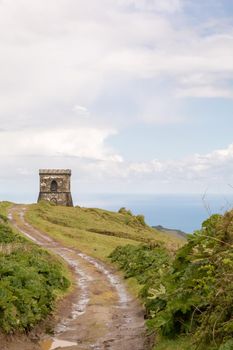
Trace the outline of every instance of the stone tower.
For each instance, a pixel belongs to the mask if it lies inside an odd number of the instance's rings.
[[[72,195],[71,197],[70,186],[71,169],[39,169],[40,183],[40,191],[38,201],[45,200],[54,203],[58,205],[69,206],[73,206]]]

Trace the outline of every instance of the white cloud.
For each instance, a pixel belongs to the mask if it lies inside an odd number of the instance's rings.
[[[0,181],[2,185],[1,194],[8,187],[7,194],[12,192],[11,199],[21,196],[30,192],[32,196],[37,196],[38,176],[39,167],[64,168],[71,168],[73,173],[72,180],[75,195],[81,192],[116,192],[123,193],[131,192],[138,193],[142,192],[155,193],[163,192],[170,193],[178,193],[182,192],[191,193],[204,193],[207,187],[212,192],[225,192],[229,184],[233,185],[233,143],[224,149],[216,150],[207,154],[194,154],[189,157],[175,161],[171,160],[164,161],[157,159],[145,162],[132,162],[123,160],[122,156],[107,148],[104,141],[108,132],[90,131],[85,134],[89,141],[94,140],[89,148],[87,141],[78,141],[79,133],[75,134],[78,139],[74,140],[74,133],[66,131],[62,136],[60,132],[55,133],[51,146],[47,139],[53,134],[32,135],[30,145],[18,137],[19,142],[11,150],[11,155],[5,156],[0,144],[1,154],[0,160],[1,174]],[[13,134],[7,146],[12,142]],[[21,186],[14,186],[15,182]]]
[[[87,108],[83,106],[79,105],[75,105],[72,110],[74,112],[79,116],[82,117],[86,118],[89,117],[89,112]]]
[[[200,24],[198,28],[188,24],[185,14],[185,0],[123,0],[119,1],[107,0],[92,1],[74,0],[44,1],[34,2],[26,0],[0,2],[0,73],[1,77],[0,88],[1,95],[0,106],[0,124],[12,124],[23,119],[23,125],[30,125],[39,120],[48,122],[58,114],[64,118],[71,118],[68,114],[80,100],[87,109],[102,97],[108,94],[110,85],[115,86],[115,95],[123,92],[136,107],[138,103],[141,118],[151,122],[179,122],[184,119],[175,107],[158,115],[156,106],[151,105],[150,116],[147,111],[148,97],[141,98],[140,103],[133,87],[135,81],[142,81],[145,90],[149,93],[151,80],[158,82],[154,92],[150,91],[151,99],[160,94],[160,104],[167,108],[169,99],[191,96],[196,97],[219,97],[232,98],[232,90],[230,81],[233,77],[233,29],[229,24],[223,25],[218,21]],[[104,115],[97,115],[98,120],[104,120],[110,126],[113,122],[108,116],[115,107],[113,103]],[[168,86],[169,94],[160,92],[160,86],[164,81]],[[119,113],[114,122],[120,124],[126,119]],[[198,81],[192,80],[193,76],[201,76],[202,84]],[[171,15],[177,11],[179,26],[176,22],[176,17]],[[79,109],[77,116],[87,114]],[[138,11],[130,11],[127,7],[132,6]],[[131,81],[131,89],[125,89]],[[130,123],[135,121],[129,116]],[[148,88],[144,85],[148,80]]]
[[[168,183],[168,189],[173,190],[173,186],[179,184],[191,190],[195,188],[195,184],[199,186],[199,190],[204,186],[210,184],[214,184],[214,190],[218,191],[218,185],[226,185],[230,182],[233,182],[233,143],[225,149],[216,150],[210,153],[202,155],[199,154],[195,154],[187,158],[176,161],[172,160],[165,161],[161,161],[157,159],[146,162],[104,162],[88,164],[84,164],[84,171],[90,172],[90,169],[94,170],[94,174],[99,174],[99,178],[111,179],[115,178],[130,182],[134,184],[139,182],[143,188],[150,186],[153,183],[159,190],[159,184]]]
[[[226,179],[233,179],[232,171],[233,169],[233,143],[225,149],[216,150],[210,153],[202,155],[196,154],[188,158],[175,161],[167,161],[161,162],[156,160],[146,163],[138,163],[130,165],[129,170],[132,176],[134,171],[139,174],[144,172],[152,175],[153,176],[158,176],[171,182],[179,180],[184,181],[190,180],[199,181],[203,181],[203,179],[213,181],[213,179],[222,182],[226,181]]]
[[[188,118],[181,113],[183,101],[186,97],[215,97],[233,98],[233,28],[231,23],[215,18],[195,26],[186,12],[186,0],[53,0],[47,1],[9,0],[0,2],[0,156],[1,181],[12,176],[17,168],[18,174],[32,176],[38,167],[59,165],[74,168],[84,181],[102,180],[105,189],[105,182],[122,184],[122,178],[126,184],[131,182],[140,186],[159,188],[161,184],[185,183],[191,186],[193,182],[228,181],[233,173],[232,164],[232,147],[205,155],[197,155],[178,161],[125,162],[119,153],[108,146],[108,138],[127,124],[142,123],[182,123]]]
[[[23,157],[27,156],[44,157],[76,157],[99,160],[121,161],[121,157],[105,145],[105,140],[111,135],[116,133],[114,130],[80,127],[76,129],[63,129],[30,130],[10,131],[2,133],[0,140],[0,156],[11,157]]]

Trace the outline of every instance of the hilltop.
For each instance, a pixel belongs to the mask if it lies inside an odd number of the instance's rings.
[[[141,243],[146,244],[155,245],[159,243],[164,244],[170,251],[174,252],[186,242],[186,238],[172,235],[168,232],[161,232],[149,226],[145,223],[143,215],[133,215],[130,210],[123,208],[116,212],[96,208],[68,207],[62,207],[53,205],[46,202],[40,202],[40,203],[27,206],[26,218],[32,224],[56,238],[79,249],[84,252],[102,260],[106,260],[110,253],[118,246],[129,244],[137,245]]]
[[[161,225],[156,225],[158,226],[151,226],[155,229],[161,232],[165,233],[169,233],[170,235],[174,235],[178,237],[187,239],[187,233],[184,232],[184,231],[176,229],[166,228]]]

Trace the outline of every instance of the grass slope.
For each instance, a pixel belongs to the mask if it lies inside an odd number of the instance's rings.
[[[26,217],[29,222],[64,243],[75,247],[88,254],[105,261],[111,252],[118,246],[129,244],[137,245],[141,243],[146,243],[154,245],[158,242],[163,242],[170,251],[175,251],[185,243],[185,238],[173,237],[167,233],[161,233],[144,224],[141,216],[133,216],[129,211],[123,210],[119,213],[93,208],[83,208],[77,207],[71,208],[55,206],[45,202],[44,203],[29,205]]]
[[[132,245],[136,247],[148,243],[150,247],[157,246],[161,244],[174,254],[176,250],[185,244],[187,238],[172,235],[168,232],[161,232],[145,224],[143,216],[133,216],[130,211],[122,209],[118,212],[114,212],[95,208],[83,208],[77,207],[71,208],[55,206],[45,202],[40,203],[27,206],[26,219],[34,226],[47,233],[67,246],[74,247],[85,253],[101,260],[105,262],[110,263],[109,255],[119,246]],[[127,279],[129,290],[137,296],[142,286],[135,277]],[[186,344],[186,340],[177,341],[177,350],[180,344]],[[172,347],[161,347],[161,350],[166,349],[172,349]],[[163,342],[159,343],[163,346]]]

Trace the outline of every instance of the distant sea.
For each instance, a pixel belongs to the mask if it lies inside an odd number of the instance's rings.
[[[120,207],[125,207],[131,210],[135,214],[144,214],[147,224],[154,226],[161,225],[167,228],[179,229],[187,233],[191,233],[201,227],[201,223],[211,214],[217,213],[221,214],[233,207],[233,195],[219,195],[207,194],[203,200],[203,195],[180,195],[168,194],[164,195],[158,194],[159,195],[137,194],[133,195],[129,194],[90,194],[92,195],[83,194],[79,196],[78,204],[82,206],[103,208],[104,209],[117,211]]]

